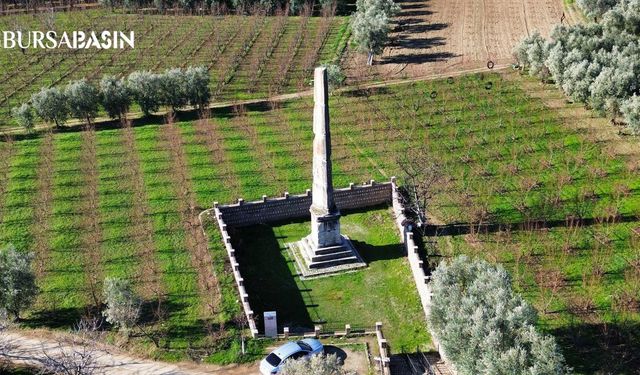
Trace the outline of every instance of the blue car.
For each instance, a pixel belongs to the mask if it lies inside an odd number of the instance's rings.
[[[299,341],[286,343],[272,352],[264,359],[260,362],[260,370],[261,374],[266,375],[276,374],[279,373],[284,362],[290,359],[297,359],[305,357],[309,357],[322,353],[324,348],[321,342],[316,339],[304,339]]]

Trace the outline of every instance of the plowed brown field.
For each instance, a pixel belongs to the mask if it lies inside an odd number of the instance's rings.
[[[377,56],[375,66],[370,70],[361,68],[365,62],[366,56],[353,52],[349,54],[347,64],[349,76],[356,78],[373,73],[382,77],[419,76],[476,68],[486,66],[490,59],[498,66],[513,62],[512,50],[516,43],[525,36],[537,30],[547,37],[555,25],[560,23],[562,16],[565,11],[562,0],[400,0],[401,11],[394,21],[394,27],[389,44],[381,56]],[[575,23],[574,14],[566,11],[565,23]]]

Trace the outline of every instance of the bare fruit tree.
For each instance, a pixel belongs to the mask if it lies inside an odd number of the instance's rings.
[[[91,375],[100,373],[102,367],[99,361],[102,352],[98,349],[97,344],[100,334],[100,320],[96,319],[82,319],[75,327],[71,335],[58,338],[53,345],[43,344],[42,351],[42,355],[38,360],[42,369],[42,373],[49,373],[69,375]]]
[[[2,359],[10,356],[10,352],[12,351],[13,345],[11,341],[3,332],[9,327],[7,326],[11,325],[11,321],[9,320],[5,311],[0,311],[0,373],[3,369]]]
[[[402,183],[405,193],[403,197],[405,206],[415,218],[418,227],[421,231],[425,231],[427,220],[427,208],[435,193],[435,187],[441,176],[441,166],[425,148],[418,147],[406,152],[401,152],[397,158],[397,163],[402,172]]]

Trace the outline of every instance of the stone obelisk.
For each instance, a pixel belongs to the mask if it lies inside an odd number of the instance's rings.
[[[304,276],[313,276],[322,274],[339,272],[345,270],[366,266],[349,239],[340,233],[340,213],[335,203],[332,180],[331,143],[328,97],[328,80],[326,68],[315,68],[314,77],[314,104],[313,127],[314,136],[313,147],[313,175],[311,215],[311,234],[300,241],[289,245],[293,251]]]
[[[314,76],[314,104],[313,127],[314,138],[313,145],[313,175],[311,217],[311,232],[310,239],[313,245],[318,248],[341,245],[342,241],[339,222],[340,214],[335,204],[333,193],[332,174],[330,125],[328,101],[328,86],[326,68],[316,68]]]

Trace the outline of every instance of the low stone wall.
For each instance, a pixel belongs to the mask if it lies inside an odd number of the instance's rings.
[[[227,228],[232,227],[238,227],[311,217],[309,210],[312,200],[311,193],[308,189],[305,195],[290,195],[286,192],[283,197],[269,199],[265,195],[261,201],[245,202],[240,198],[236,204],[224,205],[214,204],[213,212],[221,234],[229,259],[243,308],[253,337],[259,335],[254,315],[239,267]],[[336,204],[340,210],[358,209],[391,203],[393,187],[395,183],[395,178],[391,182],[377,183],[372,180],[369,184],[359,185],[350,184],[349,188],[337,189],[333,192]]]
[[[376,339],[378,346],[379,356],[375,358],[376,364],[377,362],[379,372],[384,375],[390,375],[391,371],[390,366],[390,349],[382,331],[382,323],[377,321],[376,326]]]
[[[214,215],[220,231],[225,248],[227,252],[234,277],[240,298],[248,323],[253,338],[259,334],[256,324],[253,311],[251,308],[249,301],[249,296],[244,285],[244,280],[240,274],[239,265],[235,256],[235,251],[232,245],[230,235],[228,234],[227,227],[223,219],[223,215],[217,204],[213,209]]]
[[[429,286],[430,277],[425,274],[424,269],[424,262],[420,258],[417,246],[413,237],[413,232],[410,232],[405,225],[407,218],[405,214],[405,210],[400,197],[400,194],[394,180],[392,183],[392,205],[396,224],[400,232],[410,266],[425,315],[428,315],[431,302],[431,290]]]
[[[430,284],[431,278],[425,274],[424,267],[424,262],[420,258],[418,251],[418,247],[415,242],[413,232],[410,232],[405,225],[406,220],[405,209],[402,203],[398,189],[394,181],[392,181],[392,205],[396,224],[401,234],[407,256],[416,286],[426,318],[430,313],[432,294]],[[447,367],[451,373],[456,374],[455,370],[447,359],[446,353],[441,349],[438,343],[438,339],[430,328],[428,328],[433,342],[439,353],[443,361],[447,362]]]
[[[290,195],[286,192],[283,197],[275,198],[268,198],[264,195],[262,200],[249,202],[239,199],[237,203],[228,205],[219,205],[214,202],[214,206],[219,208],[224,217],[224,222],[230,226],[239,227],[287,220],[300,219],[310,217],[309,209],[312,202],[311,190],[307,190],[306,194],[298,195]],[[383,204],[391,203],[392,182],[378,183],[372,180],[369,184],[359,185],[350,184],[347,188],[334,190],[334,198],[339,209],[344,210],[365,208]]]

